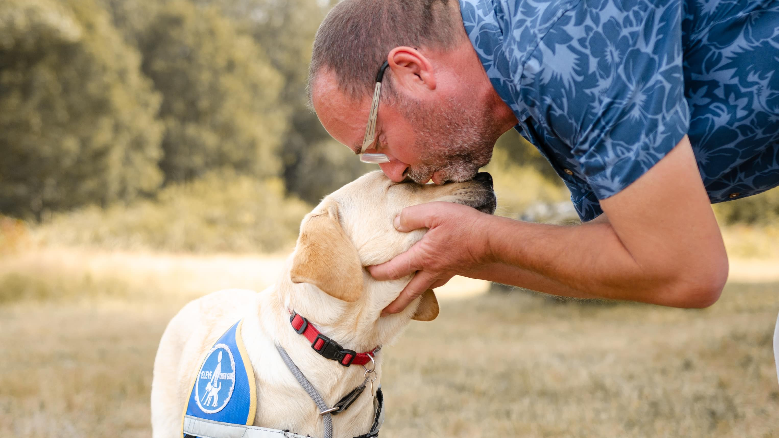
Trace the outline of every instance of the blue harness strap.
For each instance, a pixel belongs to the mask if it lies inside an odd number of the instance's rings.
[[[242,319],[224,333],[205,356],[194,380],[186,409],[183,417],[196,418],[223,423],[242,425],[251,425],[255,417],[257,402],[255,379],[249,358],[241,336]],[[183,431],[183,418],[182,421],[182,434],[186,435]]]

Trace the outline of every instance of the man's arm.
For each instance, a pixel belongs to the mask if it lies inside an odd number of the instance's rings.
[[[371,274],[378,279],[398,278],[417,271],[415,276],[397,300],[385,309],[389,313],[398,312],[426,289],[445,283],[452,275],[461,274],[559,295],[588,298],[597,297],[637,301],[677,307],[706,307],[717,300],[727,278],[728,264],[723,242],[696,164],[689,141],[686,136],[673,150],[639,179],[619,193],[601,202],[605,215],[591,222],[571,227],[526,223],[484,214],[455,204],[437,203],[406,208],[400,215],[400,231],[426,227],[430,229],[423,239],[408,251],[387,263],[370,268]]]

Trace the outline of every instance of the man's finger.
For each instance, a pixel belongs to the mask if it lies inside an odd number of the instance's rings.
[[[435,218],[437,217],[438,209],[441,208],[440,204],[447,204],[442,202],[432,202],[408,207],[404,208],[398,216],[394,220],[394,225],[397,230],[403,232],[409,232],[417,229],[426,228],[431,228],[435,223]]]
[[[373,278],[380,281],[391,280],[395,280],[412,274],[421,268],[418,263],[415,249],[415,245],[407,251],[397,256],[391,260],[382,264],[366,267]]]
[[[383,310],[382,315],[398,313],[405,309],[411,302],[427,290],[436,280],[435,276],[423,271],[417,273],[414,277],[396,299]]]

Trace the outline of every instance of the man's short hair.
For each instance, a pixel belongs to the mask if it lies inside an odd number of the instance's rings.
[[[335,74],[340,90],[352,98],[358,99],[373,92],[376,74],[392,49],[399,46],[422,47],[435,50],[445,50],[454,46],[458,41],[461,32],[464,36],[462,20],[454,13],[453,6],[458,0],[344,0],[336,5],[327,15],[319,28],[315,38],[308,79],[308,90],[310,98],[312,83],[323,69],[329,69]],[[387,88],[392,88],[389,82]]]

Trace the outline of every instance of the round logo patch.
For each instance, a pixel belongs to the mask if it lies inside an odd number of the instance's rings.
[[[235,385],[235,362],[232,354],[228,346],[220,343],[215,345],[208,354],[200,370],[195,387],[195,394],[198,407],[205,413],[212,414],[221,411],[229,401]]]

